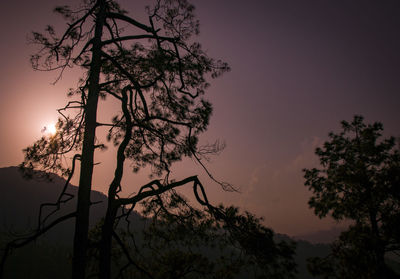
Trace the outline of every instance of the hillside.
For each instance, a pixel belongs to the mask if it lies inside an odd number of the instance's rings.
[[[36,180],[32,179],[28,180],[22,177],[21,173],[17,167],[0,168],[0,226],[3,233],[3,241],[10,237],[10,232],[25,232],[36,226],[40,203],[55,201],[66,181],[56,175],[52,176],[52,181]],[[43,238],[28,247],[16,251],[7,266],[8,270],[12,272],[12,278],[52,278],[56,273],[58,278],[69,278],[70,250],[73,233],[73,219],[56,227]],[[321,244],[312,244],[306,241],[297,241],[296,260],[299,272],[298,279],[311,278],[306,269],[306,258],[313,256],[322,256],[329,253],[329,246]],[[98,191],[92,191],[92,202],[100,202],[92,207],[91,218],[91,225],[95,224],[104,214],[106,205],[106,196]],[[71,201],[69,205],[63,207],[60,214],[72,212],[75,207],[75,201]],[[67,193],[77,195],[77,186],[70,185]],[[289,236],[277,234],[275,238],[288,240]]]
[[[56,201],[65,183],[64,179],[56,175],[51,176],[51,181],[47,181],[43,179],[25,179],[17,167],[9,167],[7,168],[0,168],[0,227],[2,231],[13,232],[19,233],[28,231],[37,226],[39,209],[42,203],[51,203]],[[73,221],[69,220],[59,226],[45,236],[49,239],[65,243],[72,240]],[[94,205],[90,216],[91,224],[93,224],[103,216],[106,208],[106,196],[100,192],[92,191],[92,202],[101,202]],[[76,206],[76,198],[61,207],[60,214],[54,215],[57,216],[74,211]],[[69,185],[67,192],[75,196],[77,195],[77,187]]]

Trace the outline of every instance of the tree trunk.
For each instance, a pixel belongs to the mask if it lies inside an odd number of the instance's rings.
[[[111,279],[111,268],[112,246],[112,239],[116,216],[120,205],[116,199],[117,191],[120,186],[123,175],[125,156],[125,151],[132,136],[132,129],[133,125],[130,114],[128,110],[128,98],[127,93],[128,87],[121,91],[122,98],[121,101],[121,107],[125,117],[126,122],[125,135],[123,140],[118,148],[117,155],[117,163],[113,180],[110,185],[108,192],[108,206],[106,215],[102,229],[102,232],[100,244],[99,277],[101,279]]]
[[[109,201],[109,203],[106,215],[102,229],[101,239],[100,246],[99,275],[99,279],[111,279],[111,269],[112,247],[112,238],[114,227],[115,220],[118,209],[118,207],[115,203],[115,200]]]
[[[375,209],[370,209],[369,216],[371,225],[373,244],[373,251],[375,258],[376,263],[376,267],[375,276],[379,277],[382,276],[382,278],[390,278],[387,276],[388,271],[389,271],[385,263],[385,258],[384,260],[385,253],[384,244],[383,244],[380,236],[378,223],[377,218],[377,214]]]
[[[97,122],[97,109],[99,93],[99,82],[101,67],[101,40],[103,27],[105,19],[105,0],[98,0],[99,9],[96,15],[96,19],[95,34],[93,39],[92,52],[92,57],[88,82],[88,97],[85,109],[85,126],[81,162],[81,167],[78,194],[77,211],[73,249],[72,276],[73,279],[84,279],[87,260],[88,234],[89,226],[89,220],[90,198],[93,169],[95,134]]]

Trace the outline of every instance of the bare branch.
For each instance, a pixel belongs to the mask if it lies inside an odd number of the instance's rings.
[[[81,154],[75,154],[72,160],[72,167],[71,171],[57,200],[55,203],[44,203],[40,205],[38,220],[38,226],[37,231],[41,230],[42,226],[44,226],[46,221],[49,218],[55,213],[60,210],[61,204],[67,203],[69,201],[75,197],[72,194],[66,193],[66,191],[72,178],[74,174],[76,161],[77,160],[81,158]],[[52,212],[48,213],[46,217],[42,220],[42,216],[43,208],[46,207],[50,207],[48,206],[55,207],[55,208]],[[63,199],[64,196],[67,196],[67,198]]]
[[[125,15],[111,12],[109,12],[106,14],[107,18],[109,18],[118,19],[126,22],[147,32],[151,33],[155,33],[155,30],[148,26],[139,22],[132,18]]]

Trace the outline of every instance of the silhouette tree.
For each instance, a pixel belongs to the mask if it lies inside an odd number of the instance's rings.
[[[74,173],[76,161],[80,160],[80,171],[77,210],[55,220],[51,219],[52,213],[58,210],[62,204],[73,198],[67,191],[67,183],[57,202],[44,204],[40,207],[52,206],[55,210],[45,217],[40,214],[38,227],[35,233],[10,245],[9,249],[20,246],[35,239],[59,223],[70,218],[76,219],[73,253],[73,278],[85,278],[87,259],[90,200],[95,150],[106,147],[96,136],[97,127],[109,127],[108,138],[117,147],[115,174],[108,190],[108,208],[104,220],[99,248],[99,278],[110,278],[111,246],[115,228],[122,215],[128,215],[137,203],[152,196],[157,196],[176,187],[191,183],[197,199],[203,206],[209,206],[203,187],[195,175],[179,181],[174,181],[169,178],[171,164],[187,156],[194,158],[216,182],[202,162],[203,157],[217,152],[223,147],[218,142],[214,145],[198,146],[198,135],[207,128],[213,107],[203,96],[208,86],[207,79],[217,77],[229,69],[226,63],[209,58],[193,38],[199,31],[199,24],[194,15],[194,7],[185,0],[157,0],[152,8],[147,8],[148,24],[143,23],[130,16],[114,0],[84,0],[79,8],[74,10],[67,6],[56,7],[55,12],[60,13],[68,23],[66,30],[59,37],[52,26],[47,26],[45,35],[34,31],[32,41],[41,47],[39,52],[31,57],[33,68],[48,71],[59,69],[61,75],[66,68],[77,66],[86,71],[77,89],[71,89],[68,95],[78,97],[59,110],[61,116],[57,124],[57,134],[50,136],[45,136],[25,150],[25,160],[22,166],[27,172],[37,169],[61,173],[68,176],[69,182]],[[150,165],[153,175],[161,177],[143,186],[134,195],[124,199],[118,195],[122,188],[121,182],[126,158],[131,159],[134,172]],[[112,98],[120,103],[121,111],[117,112],[110,123],[98,123],[97,118],[99,98]],[[73,157],[72,167],[68,169],[63,160],[69,156]],[[232,190],[231,185],[224,183],[219,183],[225,190]]]
[[[385,263],[385,254],[389,252],[399,252],[400,245],[400,154],[396,139],[392,137],[385,139],[381,139],[383,127],[382,123],[364,124],[362,116],[355,116],[352,122],[342,121],[342,130],[339,134],[329,133],[330,140],[324,143],[323,147],[315,149],[320,161],[321,168],[304,169],[305,184],[314,193],[309,202],[310,207],[314,209],[315,214],[321,218],[329,214],[336,220],[353,220],[354,222],[346,232],[342,233],[338,241],[333,244],[333,253],[330,257],[336,265],[327,259],[315,259],[311,260],[313,273],[323,273],[333,276],[334,270],[342,278],[351,278],[355,276],[363,278],[388,278],[392,276],[396,277]]]

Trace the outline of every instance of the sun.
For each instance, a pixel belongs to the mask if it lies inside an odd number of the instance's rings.
[[[55,135],[57,131],[56,125],[53,123],[49,123],[51,124],[46,125],[43,130],[46,133],[51,135]]]
[[[48,131],[49,133],[54,135],[57,131],[55,124],[51,123],[53,124],[48,125]]]

